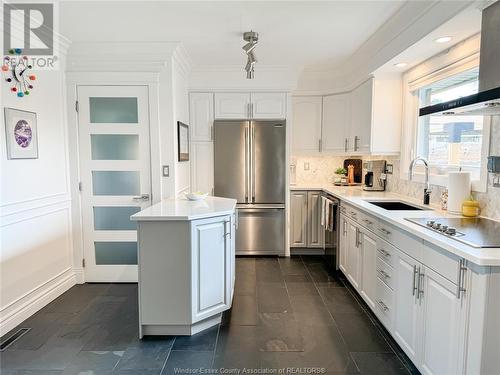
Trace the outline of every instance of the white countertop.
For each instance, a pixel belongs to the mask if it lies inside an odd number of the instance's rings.
[[[433,210],[417,211],[389,211],[371,204],[366,200],[399,200],[422,206],[422,202],[411,198],[393,193],[386,192],[364,191],[358,186],[348,187],[344,187],[332,185],[312,185],[296,185],[290,186],[290,190],[321,190],[334,196],[345,202],[387,222],[424,240],[481,266],[500,266],[500,248],[475,248],[462,243],[405,220],[407,218],[448,217],[461,217],[458,215],[454,215],[442,210],[435,206],[429,206]]]
[[[225,215],[234,213],[237,201],[233,199],[214,197],[208,197],[203,200],[197,201],[191,201],[186,198],[172,199],[164,200],[145,209],[131,216],[131,220],[136,221],[186,221]]]

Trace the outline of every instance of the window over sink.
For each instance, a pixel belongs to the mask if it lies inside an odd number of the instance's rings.
[[[483,136],[483,116],[450,116],[430,115],[419,117],[417,133],[417,154],[424,157],[429,161],[431,168],[431,174],[444,177],[448,172],[461,170],[471,172],[471,180],[481,180],[481,171]],[[478,82],[479,68],[475,67],[434,82],[418,89],[419,106],[423,107],[440,103],[470,95],[478,92]]]

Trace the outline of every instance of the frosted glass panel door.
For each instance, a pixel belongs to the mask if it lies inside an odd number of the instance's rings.
[[[137,225],[130,220],[130,216],[150,204],[151,200],[148,94],[147,86],[78,86],[79,111],[78,116],[80,156],[81,194],[84,238],[85,278],[87,282],[124,282],[137,281]]]

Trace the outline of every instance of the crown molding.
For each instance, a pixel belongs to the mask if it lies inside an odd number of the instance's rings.
[[[183,68],[189,67],[188,59],[181,50],[177,51],[179,47],[180,43],[176,42],[74,42],[71,46],[68,53],[68,58],[67,71],[102,71],[125,72],[154,72],[159,73],[170,63],[173,57],[180,62]]]

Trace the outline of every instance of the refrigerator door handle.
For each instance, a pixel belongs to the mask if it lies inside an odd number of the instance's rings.
[[[249,158],[249,129],[248,125],[246,126],[245,127],[245,203],[249,203]]]
[[[253,123],[252,122],[250,123],[251,129],[251,162],[252,168],[251,173],[252,203],[255,203],[255,172],[256,174],[255,167],[255,128]]]

